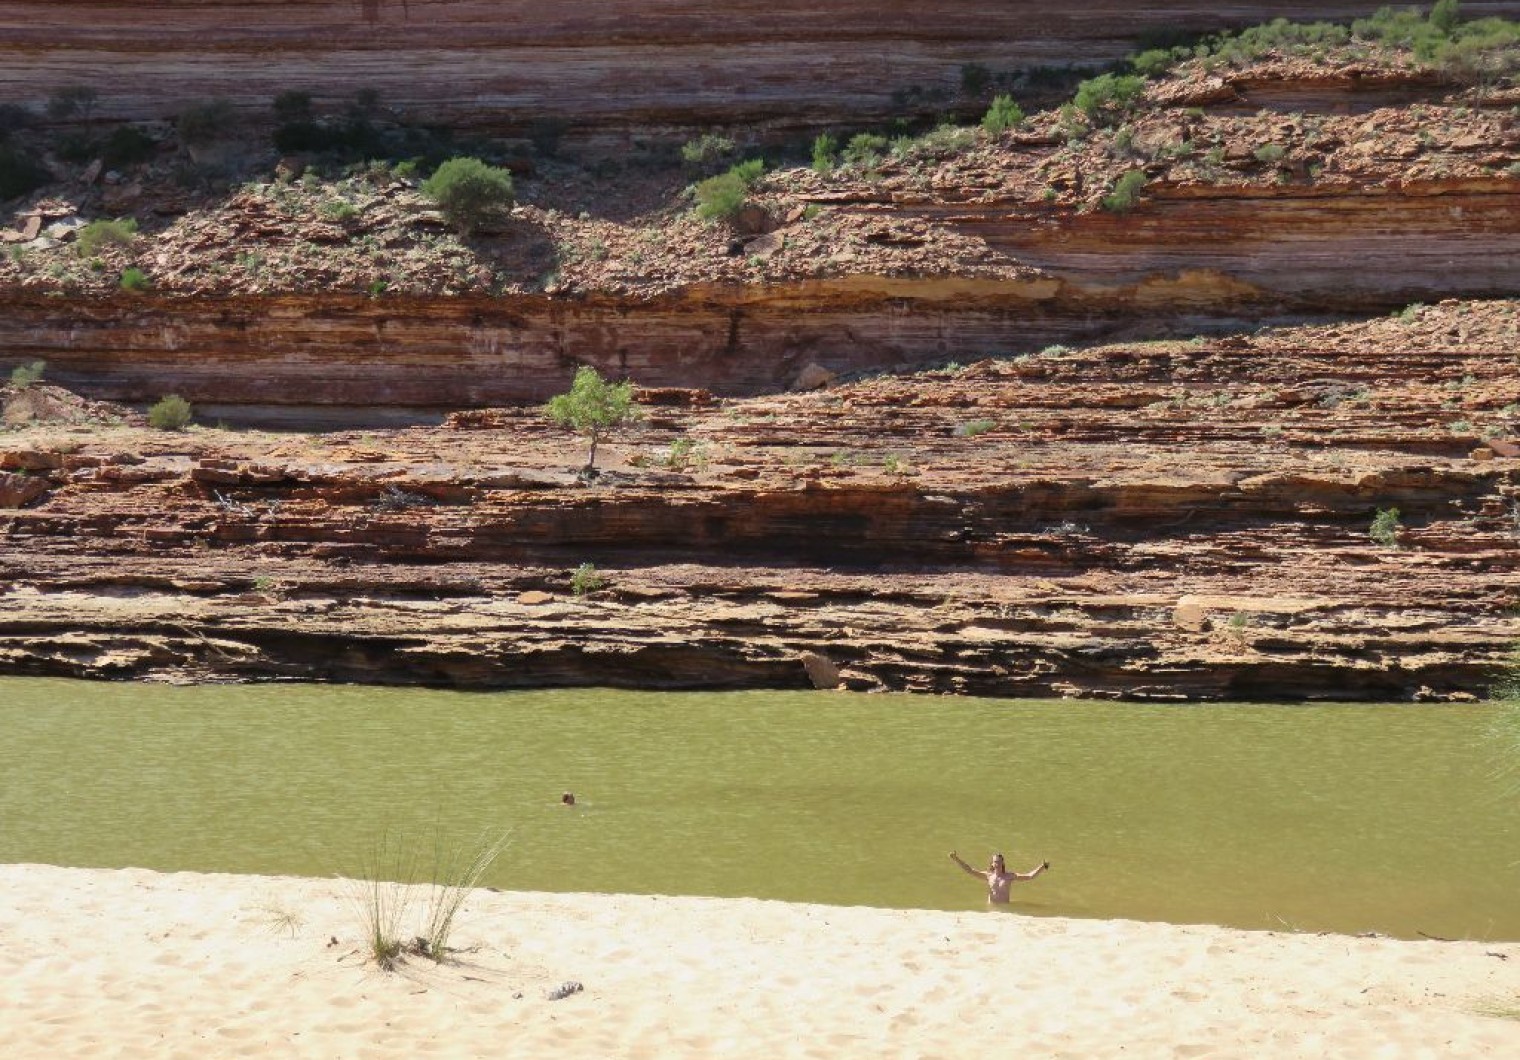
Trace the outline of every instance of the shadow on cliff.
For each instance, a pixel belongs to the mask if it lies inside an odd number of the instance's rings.
[[[546,286],[553,280],[560,261],[556,245],[545,227],[531,220],[514,218],[501,226],[482,231],[461,240],[472,255],[477,266],[493,269],[499,278],[539,277]]]

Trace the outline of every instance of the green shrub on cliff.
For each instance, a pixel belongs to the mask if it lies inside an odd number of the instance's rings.
[[[19,390],[27,388],[42,379],[46,366],[46,361],[39,360],[30,363],[19,365],[12,370],[10,377],[10,385]]]
[[[605,580],[592,563],[584,562],[571,575],[570,584],[573,595],[582,596],[598,591],[604,586]]]
[[[1131,57],[1130,64],[1137,74],[1147,77],[1158,77],[1168,72],[1176,61],[1191,54],[1189,49],[1179,48],[1176,53],[1167,49],[1149,49]]]
[[[1396,548],[1398,544],[1397,538],[1398,532],[1401,528],[1399,508],[1394,507],[1377,511],[1369,529],[1369,536],[1373,542],[1383,547]]]
[[[738,149],[736,142],[731,138],[717,134],[708,134],[686,142],[681,149],[682,160],[688,167],[699,172],[711,172],[734,157]]]
[[[106,166],[111,167],[134,165],[149,160],[157,149],[157,142],[140,128],[134,125],[125,125],[112,130],[101,147],[101,156]]]
[[[1464,20],[1458,0],[1438,0],[1428,13],[1416,6],[1387,6],[1349,25],[1325,21],[1295,22],[1281,18],[1234,32],[1226,32],[1175,47],[1152,48],[1131,57],[1130,64],[1136,75],[1160,78],[1178,64],[1198,59],[1210,71],[1221,64],[1239,68],[1271,56],[1335,61],[1331,52],[1338,50],[1348,59],[1361,60],[1377,49],[1414,54],[1416,61],[1436,67],[1458,81],[1486,84],[1520,73],[1520,23],[1500,16]]]
[[[235,134],[235,110],[229,100],[217,99],[190,107],[180,113],[176,119],[176,129],[182,142],[191,146],[199,146],[230,138]]]
[[[0,201],[28,194],[52,180],[52,174],[29,153],[18,147],[8,144],[0,144]]]
[[[825,174],[831,171],[837,163],[840,145],[837,137],[831,134],[823,133],[814,140],[812,146],[812,169],[821,174]]]
[[[504,169],[493,167],[476,158],[457,157],[444,162],[422,186],[422,193],[434,201],[449,222],[466,235],[488,222],[503,216],[514,203],[514,189],[511,174]]]
[[[979,418],[968,421],[957,426],[953,432],[956,437],[977,437],[990,431],[997,427],[997,421],[986,418]]]
[[[748,185],[730,172],[700,182],[695,189],[699,216],[708,219],[730,219],[737,216],[744,205],[747,195]]]
[[[1083,82],[1078,88],[1073,101],[1076,108],[1093,124],[1102,126],[1114,124],[1139,103],[1144,93],[1146,81],[1143,77],[1132,75],[1121,75],[1109,73]]]
[[[1433,28],[1449,36],[1455,30],[1460,19],[1460,5],[1459,0],[1438,0],[1432,8],[1429,18],[1429,22]]]
[[[701,182],[695,188],[699,216],[708,219],[731,219],[737,216],[746,201],[748,190],[764,172],[764,162],[759,159],[752,159],[734,166],[725,173]]]
[[[276,95],[272,102],[272,109],[277,122],[284,124],[300,122],[310,122],[313,118],[313,98],[309,92],[298,90],[287,90]]]
[[[891,142],[884,136],[867,133],[860,133],[850,139],[843,152],[843,160],[848,164],[865,169],[872,168],[880,162]]]
[[[633,405],[632,383],[626,381],[615,384],[607,382],[592,366],[582,366],[577,371],[570,390],[551,399],[545,407],[545,413],[554,423],[571,428],[586,437],[591,445],[585,471],[593,473],[598,444],[605,439],[614,428],[637,419],[638,411]]]
[[[1436,64],[1448,74],[1459,80],[1487,85],[1502,79],[1513,78],[1520,70],[1520,23],[1492,18],[1464,24],[1447,45],[1437,50]]]
[[[192,417],[192,405],[178,395],[168,395],[151,407],[148,414],[149,425],[159,430],[178,431],[189,425]]]
[[[1024,122],[1026,116],[1022,108],[1008,95],[999,95],[994,98],[990,107],[981,122],[983,129],[991,135],[996,136],[1009,129],[1016,128]]]
[[[1117,180],[1110,193],[1102,199],[1103,210],[1114,213],[1127,213],[1138,204],[1140,191],[1146,186],[1145,174],[1137,169],[1126,173]]]
[[[77,117],[88,123],[92,112],[99,100],[99,92],[95,88],[85,85],[71,85],[59,88],[49,96],[45,107],[47,116],[54,121],[63,121]]]
[[[76,251],[80,257],[89,258],[95,257],[106,245],[123,246],[130,245],[136,238],[138,231],[138,224],[135,218],[127,217],[114,220],[100,219],[87,224],[76,233]]]
[[[1415,8],[1382,8],[1372,17],[1354,22],[1353,33],[1357,38],[1412,51],[1416,59],[1436,66],[1459,80],[1486,83],[1520,73],[1520,23],[1499,16],[1463,21],[1459,4],[1453,0],[1439,0],[1426,18]]]

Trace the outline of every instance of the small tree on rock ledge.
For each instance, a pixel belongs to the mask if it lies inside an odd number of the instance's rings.
[[[593,474],[598,444],[616,427],[638,419],[638,410],[633,407],[632,384],[627,381],[615,384],[608,382],[591,366],[582,366],[577,371],[570,390],[551,399],[545,407],[546,415],[555,423],[566,426],[587,437],[591,446],[585,471]]]
[[[472,157],[455,157],[443,163],[422,186],[422,192],[436,203],[445,217],[463,235],[467,236],[486,223],[504,216],[514,203],[514,190],[511,175],[507,170],[494,167]]]

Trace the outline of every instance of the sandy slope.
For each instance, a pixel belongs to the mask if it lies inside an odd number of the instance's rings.
[[[359,958],[359,925],[344,885],[336,881],[69,869],[0,865],[0,1039],[7,1057],[612,1057],[748,1057],[963,1056],[978,1050],[1041,1056],[1520,1056],[1520,1021],[1479,1014],[1496,1003],[1520,1007],[1520,944],[1439,943],[1243,932],[1212,927],[1026,918],[998,913],[911,912],[753,901],[582,894],[477,893],[461,913],[455,941],[469,949],[459,964],[440,967],[415,959],[398,974],[383,974]],[[568,979],[585,990],[558,1001],[546,995]]]

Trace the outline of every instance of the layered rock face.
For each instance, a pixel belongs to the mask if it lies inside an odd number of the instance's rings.
[[[1370,324],[1191,342],[1135,343],[1015,359],[804,394],[717,403],[697,392],[647,392],[644,422],[602,447],[603,475],[588,484],[574,472],[586,449],[529,410],[462,413],[450,428],[320,436],[153,433],[125,427],[33,427],[0,443],[0,489],[17,488],[0,520],[0,672],[92,676],[290,677],[491,687],[588,683],[649,687],[804,687],[815,680],[860,689],[1171,699],[1454,699],[1483,691],[1517,635],[1510,611],[1520,593],[1520,389],[1511,364],[1520,329],[1516,303],[1451,303]],[[577,597],[570,572],[585,562],[598,568],[604,587]]]
[[[54,379],[108,399],[145,403],[171,391],[208,407],[207,415],[267,423],[375,423],[407,414],[491,403],[537,402],[562,389],[577,363],[653,387],[695,385],[732,396],[787,389],[810,364],[838,374],[1027,350],[1114,334],[1174,331],[1220,319],[1376,311],[1439,298],[1449,292],[1497,296],[1520,288],[1520,181],[1499,178],[1374,189],[1161,192],[1140,214],[1040,215],[1019,202],[909,204],[892,208],[892,216],[926,217],[1042,269],[1017,279],[858,276],[746,287],[697,285],[655,298],[516,296],[375,299],[311,294],[193,298],[135,296],[69,301],[12,295],[0,324],[0,340],[16,359],[46,359]]]
[[[1371,14],[1380,4],[1275,2],[1238,5],[1170,0],[1142,5],[1113,2],[1063,6],[1024,0],[949,0],[934,4],[853,0],[821,5],[800,0],[744,0],[715,5],[683,0],[588,0],[570,5],[523,0],[292,0],[281,2],[174,0],[135,5],[89,0],[11,0],[0,4],[0,98],[38,103],[59,85],[89,84],[101,91],[100,117],[136,120],[169,117],[188,104],[222,96],[262,116],[274,95],[294,88],[312,92],[320,104],[346,102],[361,90],[377,90],[386,104],[418,122],[503,127],[551,119],[586,125],[810,124],[869,120],[891,109],[893,93],[911,89],[957,92],[963,63],[1007,70],[1045,64],[1098,64],[1123,55],[1143,33],[1181,28],[1204,30],[1283,17],[1345,19]],[[1520,13],[1520,4],[1468,2],[1468,14]]]
[[[843,686],[856,689],[1145,698],[1469,699],[1488,684],[1517,634],[1509,614],[1520,595],[1520,397],[1513,364],[1520,323],[1512,296],[1520,287],[1520,125],[1509,88],[1452,85],[1396,56],[1336,60],[1331,72],[1280,57],[1222,73],[1200,61],[1090,127],[1052,109],[1002,132],[944,128],[813,167],[783,161],[755,183],[731,223],[699,216],[689,169],[638,152],[648,127],[762,121],[858,129],[916,83],[952,103],[966,62],[997,68],[1108,57],[1145,28],[1365,14],[1375,5],[1103,5],[1053,13],[1035,4],[859,5],[624,3],[169,3],[149,14],[110,5],[0,3],[0,75],[33,101],[55,84],[94,84],[101,118],[144,117],[221,94],[260,114],[276,91],[311,88],[325,104],[373,87],[407,118],[501,127],[567,119],[629,138],[629,160],[603,172],[545,155],[521,167],[516,206],[483,231],[457,233],[402,169],[384,163],[319,177],[249,136],[270,167],[225,196],[174,184],[191,154],[164,134],[125,175],[79,162],[0,232],[0,351],[96,398],[145,403],[177,391],[211,421],[373,429],[325,435],[147,431],[124,409],[68,414],[67,393],[35,386],[7,392],[0,446],[0,672],[139,677],[287,677],[493,687],[587,683],[660,687]],[[578,446],[532,410],[583,363],[640,384],[646,417],[605,449],[606,475],[577,475]],[[86,221],[127,214],[141,229],[86,243]],[[939,363],[938,371],[839,383],[839,376]],[[582,596],[569,572],[597,566],[606,586]],[[1372,317],[1358,325],[1253,329],[1350,315]],[[1520,6],[1465,4],[1469,16]]]

